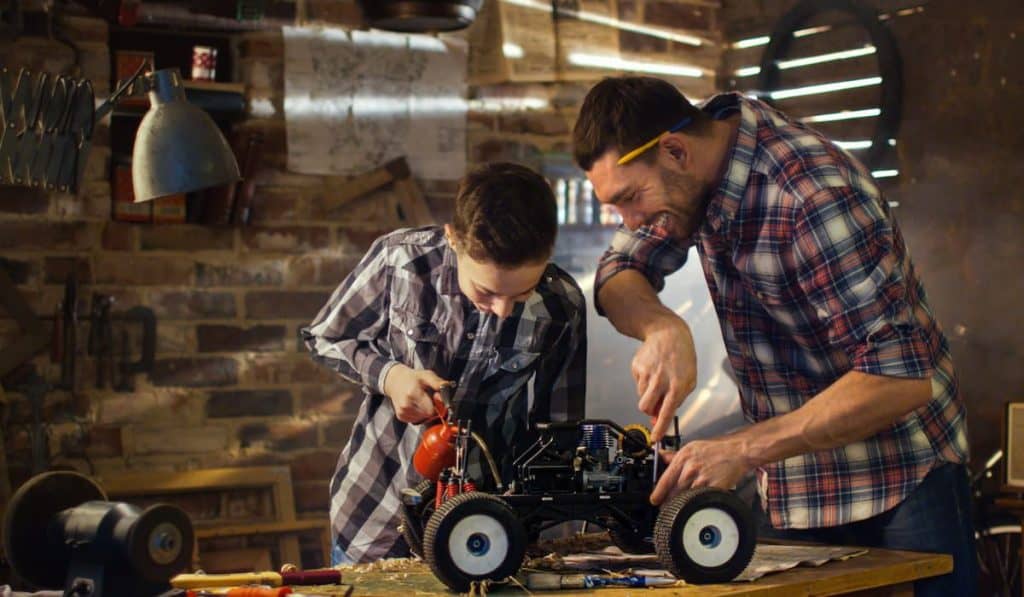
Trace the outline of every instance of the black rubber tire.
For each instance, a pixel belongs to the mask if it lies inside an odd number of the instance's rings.
[[[752,558],[756,542],[756,528],[750,508],[732,493],[710,488],[697,488],[685,491],[661,507],[655,526],[655,547],[661,564],[674,575],[692,584],[705,584],[730,582],[744,570]],[[688,553],[684,543],[684,530],[688,522],[697,514],[710,515],[714,509],[722,511],[736,525],[736,536],[723,534],[719,528],[712,534],[726,540],[723,549],[730,549],[729,544],[734,543],[735,547],[732,552],[714,553],[715,546],[711,546],[702,554]],[[701,558],[708,555],[727,556],[722,563],[714,565],[699,563]],[[703,528],[697,540],[703,542]]]
[[[433,512],[436,492],[436,483],[426,479],[416,485],[415,490],[424,498],[419,506],[407,506],[403,504],[400,510],[401,515],[402,535],[411,552],[418,557],[423,558],[423,535],[426,524]]]
[[[618,547],[624,552],[628,554],[648,554],[655,553],[655,545],[652,541],[647,540],[630,529],[618,527],[609,527],[608,530],[610,538],[613,544]]]
[[[472,582],[483,580],[500,581],[517,573],[523,562],[526,553],[527,539],[526,530],[511,508],[497,497],[480,492],[471,492],[455,496],[445,501],[431,517],[427,524],[423,539],[424,557],[437,578],[454,591],[465,592],[469,590]],[[498,563],[487,570],[470,571],[458,564],[450,551],[449,542],[453,531],[460,522],[473,515],[482,515],[491,519],[503,530],[507,544],[507,550]],[[498,537],[490,537],[484,532],[484,539],[489,547],[492,541],[498,546]],[[467,541],[467,549],[471,549],[468,541],[473,539],[472,535]]]

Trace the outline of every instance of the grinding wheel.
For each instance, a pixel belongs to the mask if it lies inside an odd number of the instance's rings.
[[[102,488],[86,476],[74,472],[59,471],[42,474],[32,478],[18,489],[9,502],[3,523],[3,545],[6,557],[14,571],[22,578],[40,588],[63,588],[65,580],[64,576],[70,565],[71,551],[68,547],[47,540],[51,522],[62,511],[93,500],[107,500]]]

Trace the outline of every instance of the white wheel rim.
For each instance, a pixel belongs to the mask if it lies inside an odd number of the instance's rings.
[[[703,508],[692,514],[687,520],[682,530],[682,543],[687,556],[696,564],[705,567],[718,567],[729,561],[737,552],[740,540],[738,527],[733,517],[720,508]]]
[[[473,514],[457,522],[453,528],[448,540],[449,554],[455,566],[464,573],[476,576],[482,576],[491,573],[501,566],[509,552],[509,536],[504,526],[493,516],[482,514]]]

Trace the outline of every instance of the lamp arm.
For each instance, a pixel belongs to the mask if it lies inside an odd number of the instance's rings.
[[[119,100],[129,91],[128,95],[135,95],[136,91],[133,89],[142,74],[147,68],[151,66],[148,60],[144,60],[129,79],[128,79],[115,90],[106,101],[97,108],[95,113],[94,122],[98,122],[104,118],[114,107]]]

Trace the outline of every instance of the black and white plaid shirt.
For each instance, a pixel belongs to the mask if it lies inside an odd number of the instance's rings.
[[[473,429],[485,436],[495,456],[513,454],[531,421],[576,419],[584,416],[586,336],[584,297],[575,281],[557,266],[549,264],[536,290],[505,319],[479,312],[458,288],[456,257],[439,226],[395,231],[376,240],[357,267],[347,276],[302,336],[314,359],[363,386],[365,394],[349,442],[342,451],[330,487],[330,516],[338,545],[349,559],[360,562],[408,553],[398,531],[400,491],[420,481],[411,461],[424,426],[406,424],[396,419],[390,399],[383,395],[382,384],[390,368],[399,363],[420,370],[428,369],[458,384],[453,401],[461,418],[472,418]]]

